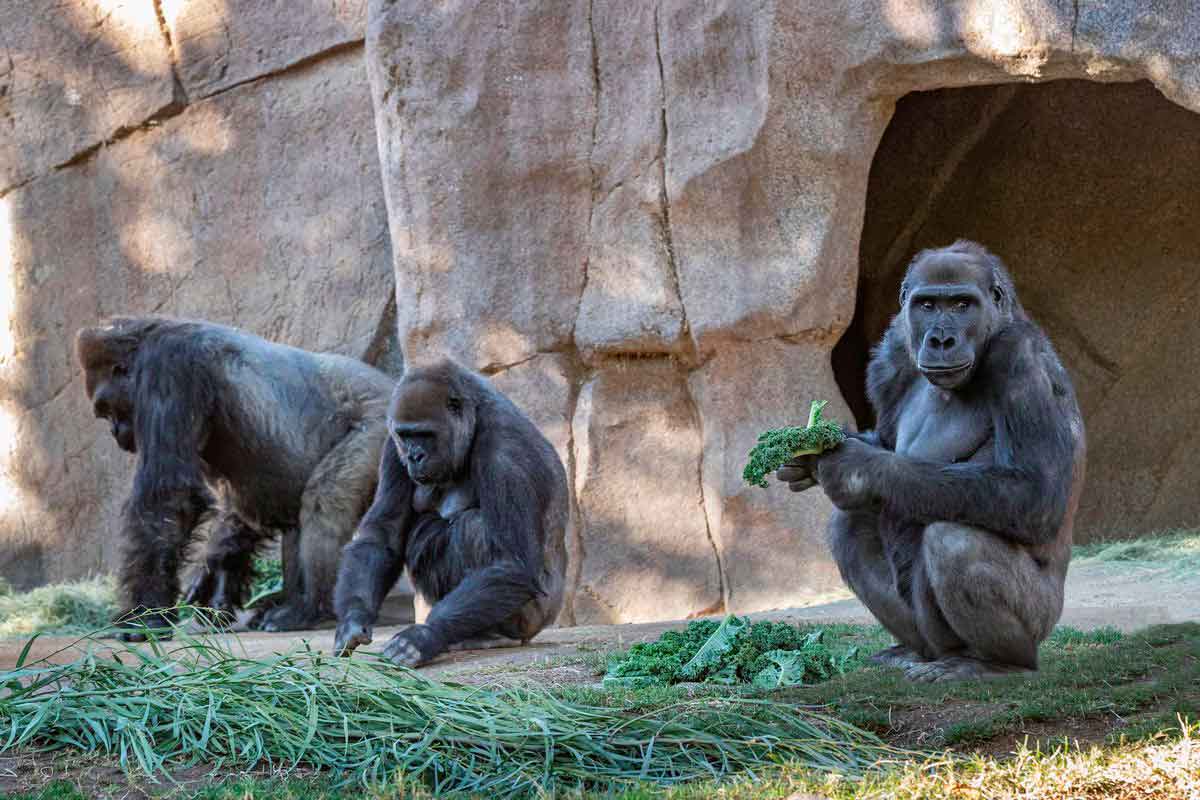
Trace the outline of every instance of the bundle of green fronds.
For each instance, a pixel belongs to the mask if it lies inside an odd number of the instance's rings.
[[[863,663],[857,648],[852,647],[841,652],[831,649],[824,640],[823,628],[806,632],[785,623],[757,622],[731,615],[719,623],[712,620],[695,620],[681,631],[666,631],[657,641],[636,644],[625,654],[612,660],[604,679],[605,687],[704,682],[728,685],[745,684],[764,690],[819,682],[854,669]]]
[[[107,625],[118,610],[115,582],[109,577],[99,577],[68,583],[47,585],[27,592],[14,593],[10,590],[0,593],[0,637],[25,636],[46,631],[68,635],[80,635]]]
[[[764,488],[768,486],[765,477],[779,468],[788,460],[802,455],[817,454],[832,449],[842,442],[845,436],[840,426],[833,422],[822,419],[822,412],[828,401],[812,401],[807,425],[803,427],[795,426],[766,431],[759,436],[756,444],[751,450],[742,476],[746,483]]]
[[[239,657],[213,640],[184,636],[166,646],[126,647],[107,656],[93,651],[71,664],[25,663],[28,645],[13,670],[0,674],[0,750],[73,748],[116,755],[124,768],[156,774],[173,767],[215,765],[227,770],[265,766],[275,770],[304,765],[329,769],[342,778],[375,785],[400,775],[423,780],[437,794],[455,791],[502,796],[548,794],[577,787],[618,787],[647,782],[666,785],[702,778],[720,778],[781,761],[854,777],[893,752],[869,733],[805,707],[748,698],[707,697],[655,709],[595,706],[563,701],[540,689],[491,690],[437,682],[371,657],[336,659],[305,649],[256,660]]]

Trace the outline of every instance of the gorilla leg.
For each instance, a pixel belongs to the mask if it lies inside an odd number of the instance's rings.
[[[381,438],[372,425],[355,428],[326,455],[311,475],[303,493],[298,541],[299,592],[289,592],[281,603],[264,614],[261,628],[265,631],[285,631],[311,627],[320,621],[334,616],[333,606],[334,590],[342,547],[350,540],[364,511],[364,498],[371,498],[371,486],[375,483]]]
[[[218,612],[216,622],[223,625],[232,622],[236,611],[244,604],[253,571],[252,562],[253,554],[264,537],[235,513],[224,511],[207,542],[203,566],[197,569],[183,600],[185,604],[211,608]]]
[[[425,515],[412,529],[405,558],[416,589],[433,604],[425,624],[413,625],[397,634],[385,647],[384,654],[397,663],[417,667],[457,644],[457,649],[501,644],[503,638],[526,641],[548,624],[549,597],[541,595],[531,576],[517,563],[504,558],[479,509],[463,511],[447,522],[434,514]]]
[[[909,668],[908,676],[914,680],[934,681],[988,677],[1037,670],[1039,645],[1049,634],[1061,613],[1063,598],[1063,581],[1043,569],[1024,548],[979,528],[949,523],[934,523],[925,528],[921,555],[914,576],[914,598],[920,630],[936,652],[937,660]]]
[[[835,510],[829,524],[828,533],[831,551],[844,581],[878,621],[900,644],[874,654],[873,659],[886,665],[906,667],[934,656],[918,628],[913,607],[899,592],[879,534],[879,513],[864,511],[847,512]]]

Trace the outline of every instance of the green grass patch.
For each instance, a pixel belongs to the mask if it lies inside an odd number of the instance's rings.
[[[1177,574],[1187,573],[1194,574],[1200,569],[1200,529],[1173,529],[1133,539],[1104,540],[1077,546],[1073,549],[1072,563],[1151,564],[1170,565]]]
[[[13,593],[0,586],[0,637],[25,637],[34,634],[51,632],[66,635],[81,635],[108,625],[117,611],[115,582],[109,578],[94,578],[74,582],[48,585],[24,593]]]

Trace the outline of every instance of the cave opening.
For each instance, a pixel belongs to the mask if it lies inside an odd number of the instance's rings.
[[[922,248],[942,246],[962,237],[977,240],[1001,257],[1010,268],[1024,306],[1049,335],[1074,380],[1088,432],[1087,479],[1076,528],[1076,541],[1200,526],[1200,451],[1195,442],[1196,423],[1200,421],[1200,318],[1196,278],[1200,271],[1200,116],[1170,102],[1149,82],[1113,84],[1067,80],[1036,84],[1012,84],[911,93],[900,100],[872,162],[860,250],[858,291],[853,321],[831,357],[837,382],[861,429],[874,424],[863,386],[870,346],[878,340],[896,311],[900,279],[910,258]]]

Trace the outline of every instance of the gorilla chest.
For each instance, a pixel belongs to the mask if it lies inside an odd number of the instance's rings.
[[[479,503],[474,487],[469,481],[465,483],[442,486],[417,485],[413,497],[413,509],[419,513],[435,512],[444,519],[449,519],[465,510],[478,507]]]
[[[905,398],[903,410],[898,421],[895,452],[908,457],[943,463],[986,460],[991,458],[992,423],[987,406],[969,402],[956,393],[940,389],[922,380],[917,383]]]

